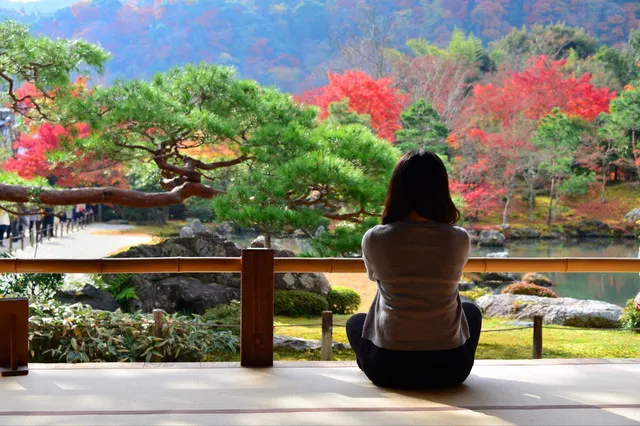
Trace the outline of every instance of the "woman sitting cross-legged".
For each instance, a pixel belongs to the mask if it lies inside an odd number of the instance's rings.
[[[460,216],[450,196],[448,176],[444,164],[436,154],[420,150],[407,153],[396,165],[388,189],[382,224],[369,230],[363,237],[362,252],[369,279],[377,282],[378,290],[368,314],[356,314],[349,319],[346,326],[347,335],[360,367],[373,383],[383,387],[413,389],[454,386],[462,383],[468,376],[473,366],[481,329],[482,315],[478,307],[471,303],[461,302],[458,286],[470,249],[470,240],[465,230],[455,225]]]

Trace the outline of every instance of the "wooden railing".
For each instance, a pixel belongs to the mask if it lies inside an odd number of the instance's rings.
[[[0,273],[85,273],[106,274],[129,273],[203,273],[222,272],[241,273],[241,365],[249,367],[264,367],[273,365],[274,282],[274,274],[291,272],[358,273],[366,272],[362,259],[329,258],[325,259],[297,258],[274,258],[274,251],[267,249],[245,249],[240,258],[179,258],[105,259],[0,259]],[[609,272],[614,273],[631,272],[640,273],[640,259],[626,258],[471,258],[465,266],[465,272]],[[26,342],[26,336],[22,336],[20,341]]]

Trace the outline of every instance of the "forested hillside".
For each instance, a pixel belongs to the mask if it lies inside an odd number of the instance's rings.
[[[326,83],[326,69],[338,71],[354,68],[355,61],[378,53],[360,49],[364,37],[379,48],[392,49],[405,53],[409,51],[405,44],[408,39],[423,38],[440,47],[447,46],[455,27],[477,36],[486,44],[507,35],[513,28],[558,22],[584,28],[586,34],[597,37],[603,44],[618,45],[627,41],[630,30],[638,26],[640,9],[637,1],[621,0],[558,1],[488,0],[450,0],[443,2],[432,0],[286,0],[269,2],[254,0],[86,0],[64,8],[70,1],[44,2],[40,14],[34,14],[35,6],[31,2],[17,9],[16,3],[0,5],[0,19],[8,17],[32,24],[32,32],[54,37],[79,38],[100,44],[114,55],[107,67],[106,78],[111,81],[116,77],[147,77],[176,65],[204,61],[235,66],[243,77],[256,79],[263,84],[274,84],[287,91],[298,92]],[[55,3],[62,7],[54,13],[46,14]],[[385,74],[384,69],[364,70],[374,74]]]

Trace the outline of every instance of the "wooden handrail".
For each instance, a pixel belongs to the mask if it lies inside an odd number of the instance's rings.
[[[241,273],[242,263],[241,258],[218,257],[200,258],[191,258],[173,257],[171,258],[139,258],[119,259],[115,258],[93,259],[0,259],[0,273],[88,273],[105,274],[128,273],[205,273],[220,272]],[[464,268],[464,272],[565,272],[572,273],[583,272],[640,273],[640,259],[630,258],[572,258],[471,258]],[[275,258],[274,273],[294,272],[299,273],[307,272],[330,273],[362,273],[366,271],[362,259],[356,258]]]

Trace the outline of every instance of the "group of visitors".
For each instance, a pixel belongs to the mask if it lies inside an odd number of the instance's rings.
[[[80,205],[68,206],[58,211],[51,207],[44,208],[38,213],[26,212],[20,215],[12,214],[0,209],[0,247],[4,247],[4,240],[11,238],[14,242],[19,240],[22,235],[35,233],[36,241],[40,241],[52,232],[56,224],[79,220],[93,214],[93,207],[81,204]]]

